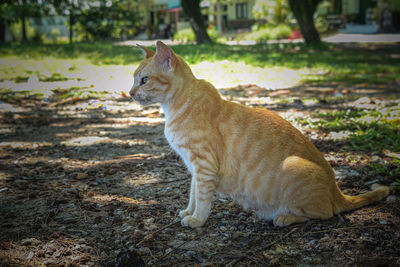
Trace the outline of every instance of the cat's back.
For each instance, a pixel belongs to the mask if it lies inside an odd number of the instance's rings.
[[[234,102],[224,101],[223,109],[221,111],[220,127],[222,132],[229,138],[228,136],[248,139],[249,142],[254,141],[254,142],[266,140],[273,140],[276,142],[280,140],[288,141],[292,143],[299,143],[303,144],[307,143],[307,139],[293,126],[287,121],[272,111],[265,109],[248,107]],[[290,138],[290,140],[285,140],[283,139]]]
[[[323,156],[307,138],[298,130],[292,125],[274,112],[265,109],[253,108],[225,100],[218,121],[218,128],[223,140],[225,150],[223,163],[221,167],[228,173],[232,170],[237,170],[239,166],[245,164],[247,170],[256,168],[262,161],[268,161],[269,165],[273,165],[277,167],[289,157],[293,156],[301,158],[329,168],[327,163]]]

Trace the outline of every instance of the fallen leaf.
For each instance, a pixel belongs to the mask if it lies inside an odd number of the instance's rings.
[[[90,176],[86,173],[76,172],[78,173],[73,173],[72,178],[75,179],[82,180],[80,179],[85,179],[89,177]]]

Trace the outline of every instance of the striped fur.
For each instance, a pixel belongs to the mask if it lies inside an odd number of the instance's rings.
[[[388,194],[388,188],[383,186],[365,194],[357,196],[347,196],[341,193],[335,181],[334,172],[321,153],[296,129],[289,123],[271,111],[251,108],[224,100],[210,83],[195,78],[187,64],[168,47],[161,42],[157,42],[157,49],[156,53],[142,47],[145,58],[135,72],[135,82],[130,93],[135,100],[142,104],[160,103],[166,115],[165,135],[171,146],[182,158],[192,175],[189,204],[180,214],[183,226],[200,227],[205,223],[210,213],[212,199],[215,191],[229,195],[245,207],[253,210],[265,219],[272,220],[275,225],[282,226],[305,221],[310,218],[326,219],[342,211],[356,208],[381,199]]]

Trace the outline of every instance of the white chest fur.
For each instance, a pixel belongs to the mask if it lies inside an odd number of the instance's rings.
[[[190,159],[190,151],[187,149],[179,145],[184,142],[184,138],[185,138],[183,135],[176,132],[170,131],[168,127],[167,126],[164,130],[164,132],[165,136],[170,145],[175,151],[183,160],[189,171],[193,174],[192,169],[192,165],[189,159]]]

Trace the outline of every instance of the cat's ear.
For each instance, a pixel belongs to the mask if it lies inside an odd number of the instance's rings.
[[[139,47],[143,54],[145,58],[147,58],[152,57],[155,53],[155,52],[149,49],[138,44],[135,44]]]
[[[163,70],[168,71],[173,71],[176,65],[177,61],[177,59],[173,51],[166,45],[162,42],[161,41],[157,41],[156,46],[156,53],[154,59],[162,68]]]

